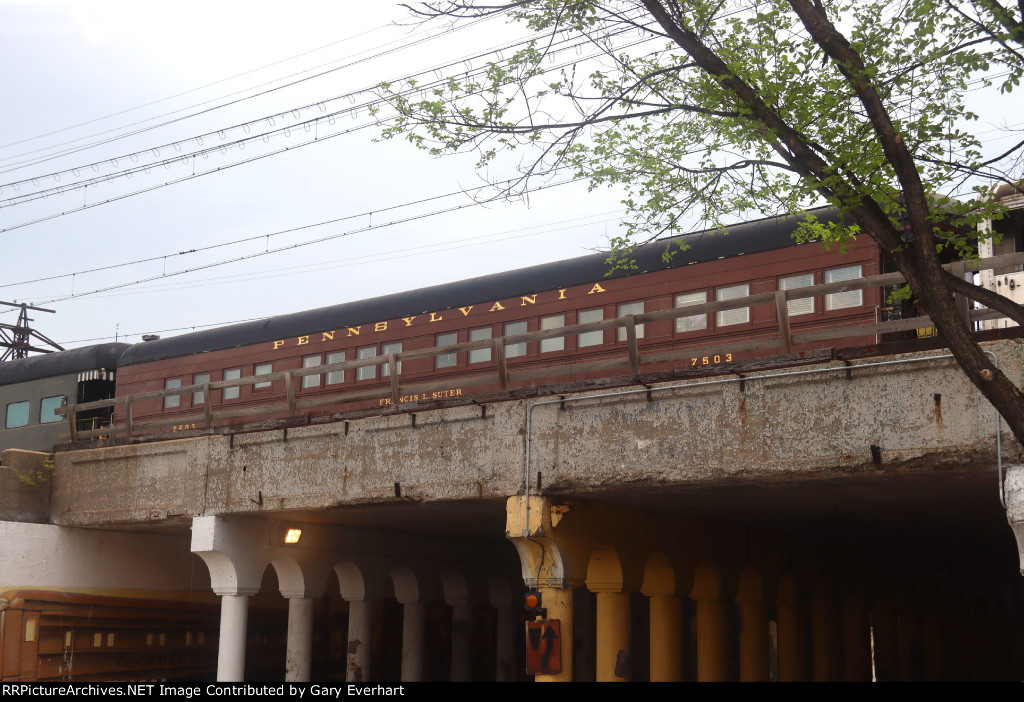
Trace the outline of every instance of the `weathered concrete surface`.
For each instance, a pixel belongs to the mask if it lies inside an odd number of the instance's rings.
[[[995,491],[995,412],[949,359],[925,353],[879,361],[911,361],[887,366],[862,366],[791,374],[781,371],[736,382],[691,382],[656,390],[650,403],[645,394],[568,401],[565,405],[541,404],[532,411],[529,480],[533,490],[541,473],[543,490],[566,494],[613,488],[652,487],[681,490],[697,485],[789,483],[815,477],[966,470],[991,472]],[[533,400],[489,405],[485,420],[473,406],[427,412],[411,417],[393,416],[280,431],[226,437],[210,437],[57,454],[50,521],[63,525],[175,524],[174,517],[324,509],[347,506],[500,499],[521,492],[524,479],[527,411]],[[991,343],[1002,367],[1018,384],[1023,376],[1020,340]],[[1004,429],[1004,452],[1017,450]]]
[[[165,591],[187,591],[193,588],[201,591],[208,587],[209,575],[200,561],[189,553],[187,535],[133,534],[91,529],[69,529],[50,525],[0,522],[0,592],[11,589],[56,589],[102,592],[107,595],[128,594],[138,590]]]
[[[0,522],[47,523],[49,516],[49,505],[52,465],[50,454],[38,452],[10,449],[0,454]]]
[[[1017,543],[1021,575],[1024,575],[1024,465],[1014,465],[1008,469],[1004,483],[1007,517]]]

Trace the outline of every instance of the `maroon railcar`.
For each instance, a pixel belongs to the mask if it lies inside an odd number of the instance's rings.
[[[881,252],[866,236],[841,253],[816,243],[796,244],[792,237],[797,220],[773,218],[733,226],[727,234],[704,232],[685,237],[687,249],[664,261],[665,244],[649,245],[636,253],[636,270],[609,274],[605,256],[599,254],[422,289],[138,344],[121,358],[118,375],[118,396],[276,373],[276,380],[212,391],[208,408],[204,392],[133,401],[132,416],[137,425],[183,417],[180,429],[198,428],[195,415],[204,408],[250,420],[282,416],[280,400],[288,394],[279,372],[514,335],[709,302],[865,277],[881,273]],[[292,378],[291,406],[307,407],[301,413],[327,413],[399,403],[420,403],[497,389],[496,381],[480,381],[481,376],[494,377],[495,348],[477,348],[431,357],[402,360],[397,369],[400,387],[413,389],[396,395],[386,363]],[[778,334],[776,310],[771,304],[637,324],[637,344],[643,354],[693,348],[701,352],[647,370],[677,365],[718,366],[772,351],[735,350],[741,341]],[[592,370],[577,372],[572,366],[625,353],[627,330],[621,327],[504,345],[509,385],[566,383],[600,376]],[[878,289],[873,288],[789,301],[788,312],[792,333],[877,321],[882,299]],[[317,397],[332,397],[340,393],[359,394],[359,398],[311,408]],[[875,336],[830,340],[826,345],[874,344]],[[415,388],[429,384],[435,388],[421,394]],[[264,416],[254,412],[260,406],[270,407]],[[794,347],[794,351],[809,350],[812,344]],[[243,421],[227,418],[213,423]]]

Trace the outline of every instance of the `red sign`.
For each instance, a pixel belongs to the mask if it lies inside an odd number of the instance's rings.
[[[551,675],[562,673],[560,620],[536,620],[526,622],[526,673],[532,675],[544,674]]]

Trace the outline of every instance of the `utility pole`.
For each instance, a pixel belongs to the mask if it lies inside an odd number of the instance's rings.
[[[0,301],[0,305],[21,308],[16,326],[0,323],[0,362],[19,359],[27,357],[29,352],[46,353],[65,350],[61,346],[36,330],[32,329],[28,324],[33,320],[28,317],[28,310],[52,313],[56,311],[21,303]],[[33,337],[50,347],[48,348],[33,345]]]

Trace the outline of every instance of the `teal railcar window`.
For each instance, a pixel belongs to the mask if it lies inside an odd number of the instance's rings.
[[[26,426],[29,421],[29,415],[30,403],[26,401],[8,404],[6,415],[6,428],[12,428]]]
[[[42,398],[40,410],[40,423],[51,423],[61,421],[64,417],[55,413],[55,410],[65,405],[66,400],[65,396],[53,396],[53,397]]]

